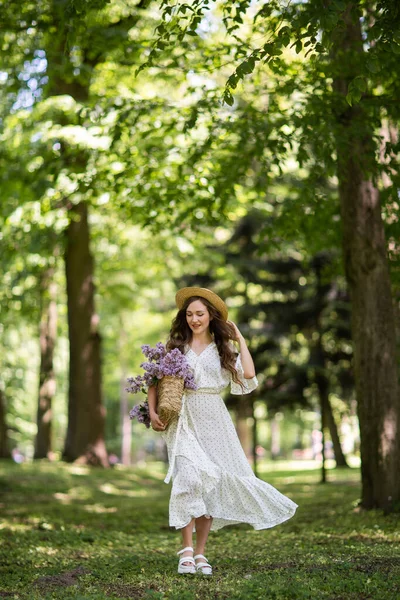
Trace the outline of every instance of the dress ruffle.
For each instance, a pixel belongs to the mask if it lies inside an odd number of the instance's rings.
[[[228,472],[210,460],[195,440],[183,430],[176,459],[176,471],[174,475],[170,503],[170,526],[179,529],[186,526],[192,519],[204,515],[213,517],[211,530],[217,530],[227,525],[247,523],[257,530],[271,528],[291,518],[295,513],[297,505],[269,484],[259,479],[250,471],[249,475],[243,476]],[[191,459],[193,448],[197,454],[196,463]],[[191,444],[191,451],[185,452],[186,444]]]

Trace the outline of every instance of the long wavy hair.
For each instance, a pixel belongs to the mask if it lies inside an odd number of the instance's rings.
[[[230,342],[235,336],[233,327],[223,319],[220,312],[205,298],[198,296],[194,296],[187,299],[173,321],[166,346],[168,351],[178,348],[183,354],[185,351],[185,346],[190,344],[193,335],[186,318],[186,310],[191,303],[198,300],[207,308],[210,316],[209,330],[217,347],[222,367],[229,371],[232,375],[233,381],[241,385],[235,365],[237,354],[234,347]]]

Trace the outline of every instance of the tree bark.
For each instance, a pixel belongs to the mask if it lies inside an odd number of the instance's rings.
[[[70,355],[68,425],[64,454],[66,460],[97,465],[108,466],[108,458],[104,440],[104,425],[105,413],[102,403],[101,358],[101,340],[98,330],[98,316],[95,312],[94,301],[93,262],[89,246],[88,208],[84,201],[70,208],[70,222],[66,234],[67,239],[65,257]]]
[[[9,445],[8,434],[8,430],[6,422],[6,414],[5,397],[4,392],[0,389],[0,458],[10,458],[11,456]]]
[[[399,475],[400,453],[400,402],[395,332],[395,324],[384,230],[381,214],[380,196],[372,175],[376,159],[374,154],[373,135],[363,103],[350,107],[345,100],[349,83],[358,73],[364,51],[359,18],[354,13],[353,3],[349,3],[345,24],[335,43],[335,65],[334,89],[337,94],[336,98],[338,174],[343,233],[343,244],[345,271],[351,297],[352,309],[352,333],[354,345],[354,366],[361,439],[362,506],[369,509],[378,508],[390,511],[400,506],[400,479]]]
[[[321,409],[321,413],[323,416],[322,428],[328,428],[333,446],[335,457],[336,465],[342,467],[348,467],[347,461],[342,449],[336,423],[329,398],[329,382],[326,376],[322,373],[317,375],[316,380],[319,392]]]
[[[54,397],[56,389],[56,383],[53,365],[54,350],[56,341],[57,323],[56,284],[53,279],[54,275],[54,268],[52,267],[46,270],[40,283],[41,291],[40,347],[40,357],[39,390],[37,416],[37,433],[35,441],[34,459],[50,457],[52,446],[51,434],[52,430],[52,401]]]
[[[126,385],[126,373],[122,375],[121,384],[120,398],[121,420],[121,461],[123,465],[128,466],[132,465],[131,464],[132,429],[132,422],[129,416],[129,407],[128,394],[125,389]]]
[[[128,394],[126,390],[127,382],[127,368],[125,356],[126,356],[125,352],[127,345],[127,335],[121,317],[120,338],[120,360],[122,375],[121,373],[120,394],[121,433],[121,460],[122,464],[127,466],[131,465],[132,426],[132,423],[129,416],[129,405]]]
[[[337,426],[334,416],[331,404],[328,395],[326,401],[325,414],[326,418],[327,426],[329,430],[333,446],[335,456],[336,466],[341,467],[349,467],[345,456],[343,452],[341,444]]]
[[[329,382],[321,369],[316,370],[315,378],[319,393],[321,417],[321,455],[322,459],[321,468],[321,483],[327,483],[326,466],[326,442],[325,431],[327,424],[327,418],[326,411],[328,402]],[[317,348],[322,356],[320,345],[320,336]]]

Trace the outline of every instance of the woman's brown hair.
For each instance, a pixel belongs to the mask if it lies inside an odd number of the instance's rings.
[[[205,298],[198,296],[194,296],[187,299],[182,307],[178,312],[172,324],[167,343],[167,351],[177,348],[184,354],[186,346],[192,341],[192,332],[187,322],[186,313],[188,306],[194,301],[199,300],[208,310],[210,317],[209,329],[214,338],[220,358],[221,366],[230,372],[235,383],[241,384],[235,366],[237,354],[233,346],[229,341],[234,339],[235,335],[234,329],[230,324],[223,320],[219,311]]]

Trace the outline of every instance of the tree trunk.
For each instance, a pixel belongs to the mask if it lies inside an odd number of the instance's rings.
[[[317,383],[319,390],[321,408],[321,412],[324,422],[322,426],[328,428],[333,446],[336,464],[337,466],[344,467],[348,467],[347,461],[342,449],[337,426],[332,409],[331,403],[330,403],[328,390],[329,388],[329,383],[326,377],[322,374],[317,377]]]
[[[8,434],[8,430],[6,422],[6,414],[5,397],[4,392],[0,389],[0,458],[10,458],[11,456],[9,445]]]
[[[132,423],[129,416],[129,407],[128,394],[126,390],[127,382],[127,368],[125,354],[127,339],[126,331],[121,320],[120,335],[120,361],[122,373],[121,375],[120,392],[121,433],[121,461],[123,465],[129,466],[131,463],[132,427]]]
[[[324,372],[325,368],[325,358],[321,343],[318,346],[318,351],[323,362],[323,369],[316,376],[316,381],[319,392],[320,399],[321,413],[323,415],[322,428],[328,428],[333,446],[335,456],[336,466],[348,467],[348,465],[341,446],[338,430],[334,417],[331,404],[329,398],[329,381]]]
[[[69,212],[69,224],[66,231],[66,241],[65,260],[70,354],[68,408],[68,425],[63,456],[66,460],[108,466],[108,458],[104,441],[104,413],[101,394],[101,340],[98,331],[98,316],[95,312],[94,303],[93,262],[89,246],[88,206],[84,200],[76,204],[65,207]],[[66,60],[65,49],[68,45],[68,31],[63,11],[63,5],[53,1],[53,25],[57,33],[46,48],[48,85],[46,90],[47,96],[68,94],[78,101],[87,101],[89,94],[90,77],[85,80],[71,77],[70,63]],[[86,167],[86,156],[76,154],[73,160],[83,171]],[[84,63],[89,72],[94,65]],[[65,156],[66,165],[72,158]]]
[[[34,459],[49,457],[52,449],[51,435],[52,423],[52,401],[55,395],[56,385],[53,363],[54,350],[56,341],[57,323],[56,283],[53,280],[54,274],[54,268],[48,268],[44,274],[40,283],[41,289],[41,309],[40,332],[40,357],[39,390],[37,416],[37,433],[35,443]]]
[[[349,466],[346,460],[346,458],[343,452],[340,440],[337,426],[332,409],[332,408],[328,395],[326,399],[325,413],[327,424],[332,442],[335,456],[336,466],[341,467],[347,467]]]
[[[322,460],[321,469],[321,483],[327,483],[326,466],[326,443],[325,430],[327,426],[327,405],[329,402],[328,398],[329,388],[329,382],[327,378],[324,374],[321,369],[317,369],[315,376],[315,378],[319,393],[321,417],[321,442],[322,446],[321,451]],[[320,343],[320,338],[319,336],[318,351],[322,358]]]
[[[350,107],[345,100],[349,82],[359,73],[360,61],[364,52],[359,18],[348,10],[344,29],[338,35],[335,50],[335,68],[334,89],[337,93],[336,111],[337,121],[337,144],[339,191],[342,219],[344,260],[346,276],[350,291],[352,307],[352,331],[354,346],[354,366],[361,439],[362,504],[366,509],[379,508],[389,511],[400,505],[400,479],[399,475],[400,453],[400,401],[396,352],[395,323],[383,224],[381,216],[380,196],[371,174],[375,161],[372,131],[362,104]]]
[[[121,461],[123,465],[127,466],[131,465],[132,428],[132,422],[129,416],[129,407],[128,394],[125,389],[127,383],[126,380],[126,374],[123,374],[121,382],[120,400],[121,416],[121,431],[122,435],[121,438]]]
[[[67,229],[67,241],[65,255],[70,356],[68,416],[68,426],[64,454],[65,460],[108,466],[108,459],[104,439],[104,409],[102,404],[100,351],[101,341],[98,331],[98,316],[95,312],[94,305],[93,260],[90,252],[89,243],[88,209],[86,203],[82,202],[70,209],[70,223]]]

